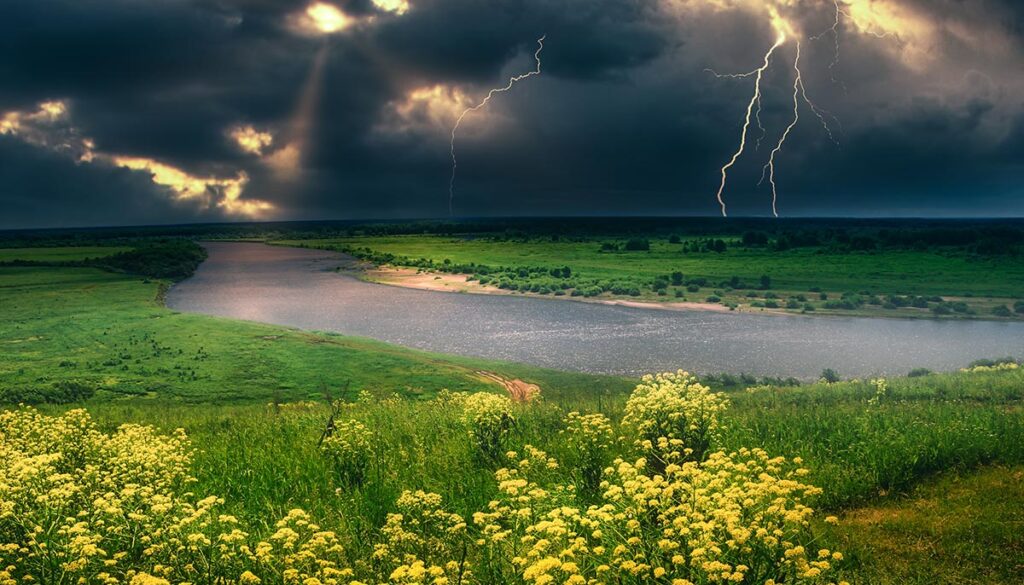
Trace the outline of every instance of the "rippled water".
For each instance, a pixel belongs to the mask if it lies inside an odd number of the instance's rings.
[[[431,351],[514,361],[567,370],[630,375],[681,368],[699,372],[745,372],[760,375],[814,377],[825,367],[833,367],[846,377],[904,373],[917,366],[950,371],[978,358],[1024,354],[1024,323],[789,316],[640,309],[552,299],[461,294],[415,290],[367,283],[333,269],[349,260],[337,253],[243,243],[209,243],[209,258],[192,277],[170,289],[166,302],[172,309],[362,336]]]

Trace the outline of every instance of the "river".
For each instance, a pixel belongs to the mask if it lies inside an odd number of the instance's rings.
[[[336,267],[350,265],[350,258],[333,252],[242,243],[207,243],[209,257],[190,278],[172,287],[166,298],[168,307],[178,310],[372,338],[404,346],[438,352],[512,361],[565,370],[628,375],[682,369],[703,373],[722,372],[812,378],[829,366],[845,377],[902,374],[916,367],[951,371],[975,359],[1024,354],[1024,322],[823,317],[644,309],[544,298],[423,291],[364,282]]]

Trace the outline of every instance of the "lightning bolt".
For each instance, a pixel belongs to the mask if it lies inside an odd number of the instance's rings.
[[[721,169],[721,181],[716,197],[721,207],[722,215],[727,217],[727,208],[722,196],[728,179],[728,172],[736,163],[745,150],[752,116],[761,132],[754,149],[759,147],[766,132],[761,120],[762,100],[761,84],[764,73],[769,67],[774,52],[787,41],[787,32],[792,33],[792,27],[775,11],[771,9],[772,25],[777,35],[775,43],[765,54],[762,65],[756,69],[744,73],[720,74],[712,69],[704,69],[718,78],[743,79],[755,77],[754,90],[747,107],[739,145],[730,159]],[[772,189],[772,214],[778,218],[777,204],[778,196],[775,176],[776,160],[790,134],[800,121],[800,101],[804,102],[818,120],[828,136],[835,144],[839,144],[829,120],[842,130],[840,120],[819,106],[808,96],[800,66],[801,52],[801,43],[798,39],[793,63],[794,75],[792,92],[793,116],[770,153],[767,163],[763,166],[759,186],[767,179]],[[834,73],[840,61],[839,30],[842,16],[850,17],[839,0],[832,0],[835,10],[832,26],[809,39],[818,40],[831,32],[834,39],[833,60],[829,67],[834,82],[838,83]]]
[[[831,27],[812,37],[809,39],[814,41],[818,40],[827,34],[831,33],[834,43],[833,58],[829,66],[829,71],[831,79],[833,83],[839,83],[843,88],[844,93],[847,93],[847,88],[844,82],[837,80],[835,72],[840,63],[840,41],[839,36],[840,16],[847,14],[841,8],[839,0],[833,0],[835,10],[833,23]]]
[[[777,189],[775,179],[775,157],[781,151],[786,140],[792,130],[799,123],[799,115],[800,91],[803,85],[801,71],[799,67],[801,45],[798,41],[796,48],[796,55],[794,61],[795,76],[793,86],[793,119],[784,131],[775,147],[771,152],[768,161],[763,167],[761,180],[758,184],[764,181],[766,172],[772,191],[772,210],[774,217],[778,217],[777,206]]]
[[[775,50],[785,42],[786,36],[782,30],[777,30],[777,37],[775,42],[765,54],[763,64],[758,68],[745,74],[739,74],[732,77],[746,77],[755,76],[754,92],[748,105],[739,145],[732,157],[721,169],[721,182],[716,196],[721,208],[723,217],[727,216],[727,208],[722,196],[728,177],[728,170],[733,166],[745,150],[747,136],[752,116],[756,107],[758,112],[757,120],[760,120],[761,83],[764,72],[769,68],[771,57]]]
[[[536,65],[535,69],[526,73],[511,77],[505,86],[498,88],[491,89],[479,103],[465,109],[457,119],[451,130],[450,153],[452,165],[449,189],[449,216],[453,215],[453,209],[454,189],[457,165],[455,146],[457,130],[467,115],[486,106],[494,95],[508,91],[518,82],[530,77],[541,74],[541,61],[540,54],[544,47],[545,34],[536,40],[538,47],[534,54]]]

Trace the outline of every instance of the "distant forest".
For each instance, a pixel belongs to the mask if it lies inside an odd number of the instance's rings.
[[[823,247],[837,250],[868,251],[876,249],[912,249],[955,248],[981,255],[1018,255],[1024,252],[1024,219],[852,219],[826,218],[814,219],[730,218],[546,218],[529,218],[401,221],[350,221],[195,224],[162,226],[22,230],[0,231],[0,248],[103,245],[136,245],[159,238],[212,239],[317,239],[414,234],[488,239],[513,242],[546,239],[553,241],[587,241],[602,238],[652,238],[679,239],[711,236],[727,239],[730,246],[767,247],[780,250],[805,247]]]

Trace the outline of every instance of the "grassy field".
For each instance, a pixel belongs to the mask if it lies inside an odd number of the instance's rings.
[[[322,396],[324,388],[340,398],[346,386],[351,394],[358,389],[429,397],[442,388],[469,390],[486,385],[474,372],[485,370],[555,388],[625,388],[624,380],[550,371],[538,368],[440,356],[361,339],[169,311],[159,301],[163,283],[89,268],[0,267],[0,302],[4,318],[0,322],[0,387],[11,402],[53,393],[56,387],[72,382],[84,392],[103,398],[143,397],[208,403],[245,401],[296,400]]]
[[[69,246],[67,247],[37,248],[0,248],[0,263],[15,261],[52,262],[63,262],[76,261],[94,258],[100,258],[127,251],[132,248],[117,246]]]
[[[429,401],[364,397],[335,411],[334,432],[342,447],[317,445],[333,412],[324,402],[272,405],[169,405],[136,400],[95,402],[87,407],[101,432],[113,433],[126,422],[153,425],[165,433],[183,427],[196,450],[189,467],[197,480],[186,488],[197,499],[212,493],[223,499],[213,513],[232,516],[252,539],[275,543],[275,554],[285,554],[273,536],[284,526],[300,527],[278,519],[294,517],[296,507],[343,545],[333,554],[314,548],[317,558],[357,571],[358,576],[387,575],[403,564],[402,557],[360,566],[382,546],[396,548],[392,514],[399,512],[412,519],[454,514],[468,523],[454,540],[443,538],[416,553],[417,558],[443,567],[445,561],[467,559],[483,583],[531,582],[510,566],[489,564],[488,555],[514,555],[486,537],[486,527],[469,519],[508,497],[494,473],[501,467],[517,469],[543,490],[516,505],[531,510],[524,525],[507,524],[513,535],[555,510],[582,509],[603,497],[587,490],[587,471],[651,454],[633,441],[644,436],[623,416],[630,411],[624,392],[598,398],[583,390],[528,404],[502,403],[497,408],[515,421],[493,436],[476,432],[482,418],[465,416],[471,407],[455,397]],[[798,501],[817,510],[808,526],[782,524],[789,547],[842,552],[846,556],[820,579],[797,579],[802,584],[844,579],[854,583],[1007,583],[1019,576],[1019,514],[1024,496],[1014,478],[993,465],[1024,466],[1024,371],[1017,369],[890,379],[886,385],[861,381],[730,393],[710,448],[746,458],[744,448],[760,448],[808,471],[792,478],[823,488],[821,492],[786,496],[787,507]],[[654,565],[669,562],[658,551],[656,524],[638,530],[628,546],[623,535],[602,537],[609,550],[620,542]],[[564,431],[578,427],[566,415],[572,411],[604,415],[608,428],[603,441],[589,442]],[[398,506],[403,493],[418,490],[439,495],[441,504],[423,509]],[[705,537],[730,552],[725,560],[755,566],[754,560],[726,544],[722,531]],[[747,479],[736,485],[751,510],[767,509]],[[588,574],[606,557],[591,550],[576,552],[575,561]],[[530,446],[543,450],[558,466],[529,467]],[[259,574],[266,582],[289,582],[270,561]],[[746,465],[719,471],[734,481],[756,471]],[[427,528],[405,525],[404,539]],[[658,582],[647,575],[621,582]],[[495,436],[497,455],[483,448]],[[209,530],[230,530],[211,519]],[[48,406],[44,411],[58,414],[68,408]],[[131,452],[147,452],[147,444],[136,444]],[[141,559],[136,566],[148,569],[154,561]],[[838,525],[826,523],[828,515],[839,515]],[[504,459],[505,450],[517,452],[515,460]],[[178,567],[165,576],[184,578]],[[945,487],[956,480],[962,483],[954,492]],[[616,485],[615,475],[605,471],[605,479]],[[657,419],[659,402],[650,416]]]
[[[1024,369],[1010,365],[894,379],[744,387],[716,395],[687,379],[653,384],[629,394],[638,381],[577,374],[413,351],[367,340],[169,311],[159,301],[167,282],[84,267],[0,267],[0,403],[0,575],[46,583],[104,582],[140,585],[239,583],[510,583],[578,582],[665,583],[684,577],[701,584],[723,582],[722,562],[734,582],[836,583],[1009,583],[1021,580],[1021,474],[1024,467]],[[540,400],[511,402],[480,370],[539,384]],[[13,406],[22,401],[41,401],[38,411]],[[661,445],[655,436],[680,440]]]
[[[524,284],[547,284],[553,293],[563,282],[579,289],[595,283],[622,283],[624,290],[617,294],[606,290],[599,297],[617,296],[652,301],[703,301],[716,296],[719,302],[745,309],[777,308],[798,311],[811,310],[828,313],[915,316],[936,316],[936,312],[956,316],[993,317],[994,306],[1010,308],[1024,295],[1024,265],[1014,256],[978,257],[955,251],[880,250],[869,252],[831,251],[826,248],[803,248],[780,251],[731,245],[723,252],[683,252],[684,248],[698,240],[682,238],[678,244],[664,239],[649,239],[649,251],[625,251],[626,238],[606,238],[583,241],[552,241],[535,238],[515,243],[486,238],[403,235],[322,240],[286,240],[279,243],[342,250],[369,249],[374,254],[394,254],[393,264],[416,266],[421,258],[431,261],[438,268],[474,264],[496,269],[525,267],[540,269],[517,280]],[[570,279],[551,278],[549,270],[568,266],[572,270]],[[770,289],[761,289],[761,276],[770,277]],[[666,285],[660,291],[653,286],[659,277]],[[682,281],[673,282],[673,272],[681,273]],[[601,250],[606,243],[616,247],[616,251]]]
[[[842,515],[833,536],[843,549],[849,551],[860,567],[859,576],[863,582],[881,585],[925,585],[937,583],[1024,583],[1024,475],[1024,468],[995,466],[975,473],[951,472],[923,483],[904,497],[857,509]]]

